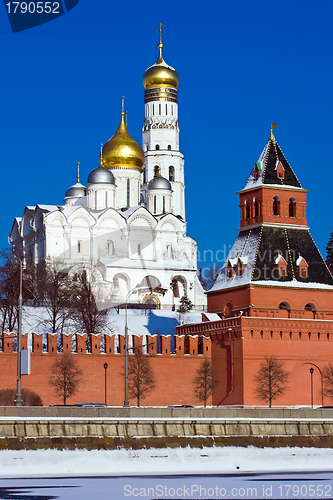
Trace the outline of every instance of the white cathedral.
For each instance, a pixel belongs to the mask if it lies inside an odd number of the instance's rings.
[[[146,70],[143,77],[145,92],[145,118],[142,129],[143,148],[129,136],[123,109],[119,126],[112,138],[102,148],[99,166],[89,173],[87,186],[82,185],[78,176],[78,182],[67,190],[63,206],[39,205],[26,207],[22,217],[15,218],[10,235],[12,246],[23,250],[27,264],[58,260],[69,273],[81,268],[89,269],[100,304],[107,306],[127,302],[162,309],[177,309],[181,297],[186,294],[193,304],[195,310],[204,310],[206,306],[206,297],[197,275],[197,242],[186,235],[184,168],[184,156],[179,150],[179,131],[177,98],[179,78],[176,70],[165,63],[162,53],[163,45],[160,37],[158,61]]]

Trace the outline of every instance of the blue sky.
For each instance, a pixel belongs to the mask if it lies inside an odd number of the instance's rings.
[[[200,254],[210,250],[221,259],[236,237],[239,224],[238,190],[242,188],[268,137],[271,122],[277,122],[276,138],[304,188],[310,189],[307,214],[312,235],[323,255],[332,227],[332,139],[333,135],[332,98],[332,25],[333,3],[329,1],[234,1],[180,2],[80,0],[78,5],[67,14],[49,23],[27,31],[12,34],[4,6],[0,8],[1,78],[1,111],[0,157],[2,177],[2,223],[0,231],[0,248],[7,246],[7,239],[14,217],[22,215],[25,205],[61,204],[67,188],[76,182],[76,163],[81,162],[81,181],[85,184],[89,172],[98,165],[100,146],[112,136],[118,125],[122,94],[126,97],[129,133],[141,144],[141,126],[144,118],[142,74],[157,58],[157,27],[161,21],[166,26],[163,37],[165,60],[176,68],[180,77],[179,93],[180,147],[185,156],[186,202],[189,235],[197,240]],[[198,267],[209,265],[209,258]]]

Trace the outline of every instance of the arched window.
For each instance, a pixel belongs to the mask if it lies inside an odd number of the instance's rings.
[[[160,166],[156,165],[154,167],[154,177],[157,177],[159,173],[159,167]]]
[[[107,243],[107,253],[112,256],[113,256],[115,252],[114,251],[114,242],[112,240],[108,240]]]
[[[159,150],[160,148],[159,144],[156,144],[155,146],[155,150]]]
[[[257,198],[254,198],[254,217],[258,217],[259,213],[259,206]]]
[[[168,150],[171,151],[171,145],[168,145]]]
[[[296,217],[296,202],[295,198],[290,198],[289,203],[289,217]]]
[[[250,217],[250,209],[249,200],[246,200],[245,203],[245,219],[251,218]]]
[[[275,216],[279,216],[280,214],[280,201],[279,197],[275,196],[273,199],[273,215]]]
[[[290,303],[284,302],[283,302],[279,304],[279,309],[284,310],[290,311],[291,309],[290,305],[288,304]]]
[[[175,170],[174,166],[169,166],[169,181],[173,182],[174,180],[174,176]]]

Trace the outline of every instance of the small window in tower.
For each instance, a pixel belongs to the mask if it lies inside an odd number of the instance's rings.
[[[146,183],[146,169],[144,166],[143,171],[143,183]]]
[[[254,198],[254,217],[258,217],[259,215],[259,206],[257,198]]]
[[[159,144],[156,144],[155,149],[155,150],[159,150],[160,148]]]
[[[175,169],[174,166],[169,166],[169,181],[173,182],[174,180]]]
[[[250,217],[250,209],[249,200],[246,200],[245,203],[245,219],[249,219]]]
[[[173,105],[171,105],[171,114],[173,117]]]
[[[153,200],[154,206],[154,212],[156,215],[156,197],[155,195]]]
[[[280,214],[280,201],[279,197],[275,196],[273,199],[273,216],[279,216]]]
[[[149,116],[149,105],[146,105],[146,116]]]
[[[295,198],[290,198],[289,203],[289,217],[296,217],[296,202]]]
[[[159,115],[161,115],[162,114],[161,109],[161,104],[159,104]]]
[[[130,205],[130,179],[127,179],[127,207],[131,206]]]
[[[165,212],[165,196],[163,196],[163,215]]]
[[[82,252],[82,241],[80,240],[78,240],[77,245],[77,252],[80,253]]]
[[[166,109],[165,107],[166,111],[166,116],[168,114],[167,109],[167,103],[166,105]]]
[[[138,254],[140,258],[141,256],[141,250],[142,252],[141,248],[141,244],[138,244]]]
[[[153,114],[154,116],[154,103],[152,107]]]
[[[171,151],[171,145],[168,145],[168,150]]]
[[[156,165],[154,167],[154,177],[157,177],[159,173],[159,167],[160,166]]]
[[[280,276],[286,276],[286,270],[284,266],[281,266],[280,269]]]
[[[301,268],[301,277],[302,277],[306,278],[307,276],[307,272],[306,268]]]

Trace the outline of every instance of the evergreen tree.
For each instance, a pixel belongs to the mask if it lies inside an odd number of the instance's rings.
[[[181,298],[179,302],[179,305],[178,312],[183,313],[185,313],[193,309],[193,304],[186,294],[184,294]]]
[[[327,250],[326,259],[326,263],[332,275],[333,273],[333,230],[330,235],[330,238],[326,245],[326,252]]]

